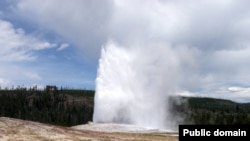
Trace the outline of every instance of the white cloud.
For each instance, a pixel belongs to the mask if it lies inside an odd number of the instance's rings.
[[[198,95],[189,91],[179,91],[181,92],[177,92],[176,95],[187,97],[193,97]]]
[[[96,59],[94,63],[97,63],[101,45],[106,44],[108,37],[122,46],[132,46],[137,43],[148,44],[152,46],[158,42],[167,47],[171,46],[172,51],[176,53],[182,66],[176,77],[181,78],[182,82],[181,81],[178,87],[193,90],[202,89],[204,92],[200,95],[214,95],[209,93],[216,93],[219,97],[218,87],[228,88],[232,84],[246,85],[250,83],[249,67],[250,51],[250,43],[249,39],[250,31],[250,8],[249,10],[250,1],[246,0],[239,1],[235,0],[213,0],[207,1],[203,0],[199,1],[195,0],[179,0],[171,1],[157,0],[159,1],[151,0],[101,1],[93,0],[92,2],[79,0],[71,1],[64,0],[58,1],[45,0],[41,2],[30,0],[22,0],[17,3],[15,8],[17,14],[29,20],[37,23],[53,31],[69,40],[84,50],[83,54]],[[152,55],[164,54],[156,49],[152,50]],[[32,54],[26,54],[26,58],[31,58]],[[22,30],[16,32],[22,36]],[[19,42],[11,42],[14,44],[19,44]],[[240,95],[238,92],[233,94]],[[57,49],[61,50],[62,46]]]
[[[40,75],[34,72],[25,72],[24,74],[28,79],[37,80],[41,80],[42,79]]]
[[[7,79],[3,78],[0,78],[0,87],[2,88],[10,85],[11,81]]]
[[[210,88],[210,91],[202,90],[204,91],[195,92],[186,90],[177,92],[176,95],[187,97],[210,97],[215,98],[226,99],[231,100],[235,102],[241,102],[239,103],[249,102],[250,98],[249,95],[250,91],[250,87],[231,86],[229,86],[231,87],[221,86],[223,87],[214,88],[212,91]]]
[[[62,43],[58,49],[57,47],[57,51],[61,51],[69,47],[69,44],[65,43],[63,43],[63,45]]]
[[[248,87],[232,86],[228,87],[221,88],[214,92],[213,97],[221,98],[225,99],[229,99],[233,101],[240,102],[249,102],[250,98],[250,96],[249,98],[250,88]]]
[[[37,61],[36,59],[38,51],[50,48],[56,47],[56,44],[52,44],[48,42],[35,37],[34,35],[28,34],[21,28],[15,28],[11,22],[0,19],[0,49],[1,47],[0,56],[0,85],[4,87],[8,87],[26,84],[29,85],[33,81],[37,81],[37,84],[42,79],[40,75],[38,70],[36,68],[41,64],[33,64],[30,66],[24,63],[29,63]]]
[[[40,75],[37,71],[36,67],[38,67],[37,65],[29,66],[22,65],[21,63],[1,62],[0,67],[0,68],[4,68],[0,70],[0,78],[3,78],[3,80],[8,80],[6,81],[1,81],[0,85],[4,84],[8,84],[6,82],[9,84],[14,85],[29,84],[31,81],[36,80],[40,80],[42,79]]]
[[[228,91],[232,93],[237,93],[233,95],[235,99],[235,96],[237,98],[238,97],[247,98],[248,97],[249,98],[250,91],[250,87],[242,87],[237,86],[233,87],[229,87],[228,90]]]
[[[106,37],[107,32],[106,27],[109,21],[109,19],[112,9],[112,2],[109,0],[102,1],[96,0],[87,1],[77,0],[72,1],[64,0],[57,1],[55,0],[51,1],[51,0],[36,1],[32,0],[22,0],[16,4],[16,13],[21,16],[47,28],[66,38],[78,46],[83,50],[83,56],[93,59],[97,60],[99,56],[99,52],[102,44],[106,41],[107,35]],[[60,8],[60,10],[57,9]]]
[[[1,48],[0,57],[0,61],[28,61],[33,60],[37,57],[33,54],[33,51],[47,49],[47,48],[51,48],[56,46],[56,44],[52,44],[46,41],[43,41],[33,36],[27,34],[26,35],[24,30],[20,28],[14,28],[12,24],[12,23],[0,19],[0,44]]]

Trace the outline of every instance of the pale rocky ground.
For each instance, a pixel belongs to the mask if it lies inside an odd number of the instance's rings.
[[[107,123],[98,123],[88,122],[90,123],[86,124],[74,126],[71,128],[86,130],[96,131],[105,132],[116,132],[133,133],[155,133],[168,134],[177,135],[177,131],[163,130],[148,128],[140,127],[132,125],[127,124],[123,124]]]
[[[0,117],[0,141],[138,141],[178,141],[178,135],[177,133],[152,130],[145,130],[144,128],[140,128],[127,125],[109,124],[95,124],[91,123],[89,124],[76,126],[71,128],[56,126],[34,122],[22,120],[3,117]]]

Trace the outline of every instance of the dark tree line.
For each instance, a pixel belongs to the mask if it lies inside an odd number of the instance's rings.
[[[92,120],[93,110],[93,97],[94,93],[93,91],[75,90],[62,90],[64,89],[59,90],[54,86],[48,86],[43,90],[39,90],[36,88],[29,88],[31,89],[21,88],[0,90],[0,116],[16,118],[27,120],[37,121],[41,122],[65,126],[70,126],[87,123],[87,122]],[[72,96],[67,93],[75,93],[79,96]],[[86,95],[88,99],[86,103]],[[92,97],[89,96],[92,95]]]
[[[35,87],[29,89],[20,87],[16,88],[8,89],[0,89],[0,117],[2,116],[22,119],[65,126],[72,126],[86,123],[92,120],[94,103],[94,91],[90,90],[77,90],[58,88],[54,86],[48,86],[43,90],[39,90]],[[171,102],[171,112],[176,116],[183,117],[184,121],[181,122],[181,124],[250,124],[250,103],[238,103],[227,100],[217,99],[212,98],[182,97],[171,97],[169,102]]]
[[[186,101],[181,104],[177,105],[176,103],[174,106],[174,110],[183,115],[185,115],[185,123],[194,124],[222,124],[226,125],[241,124],[246,124],[250,125],[250,104],[248,103],[238,103],[228,100],[219,99],[211,98],[203,98],[191,97],[189,98],[182,98],[183,101]]]

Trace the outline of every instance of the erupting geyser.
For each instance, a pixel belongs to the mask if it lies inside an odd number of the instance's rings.
[[[179,60],[177,55],[173,49],[169,46],[164,45],[160,43],[149,43],[145,44],[139,43],[134,43],[127,46],[121,46],[111,41],[103,47],[99,64],[98,74],[96,82],[95,104],[93,121],[98,123],[122,123],[131,124],[144,127],[161,129],[176,130],[176,120],[174,119],[169,111],[168,97],[174,93],[175,86],[175,82],[178,78]]]

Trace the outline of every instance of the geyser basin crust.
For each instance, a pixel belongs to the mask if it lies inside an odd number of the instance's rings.
[[[79,129],[89,130],[93,131],[108,132],[119,132],[130,133],[157,133],[166,134],[170,134],[174,136],[177,136],[178,134],[179,133],[175,131],[165,130],[155,129],[140,127],[133,125],[124,124],[106,123],[94,123],[90,122],[90,123],[82,125],[73,126],[72,128]]]

